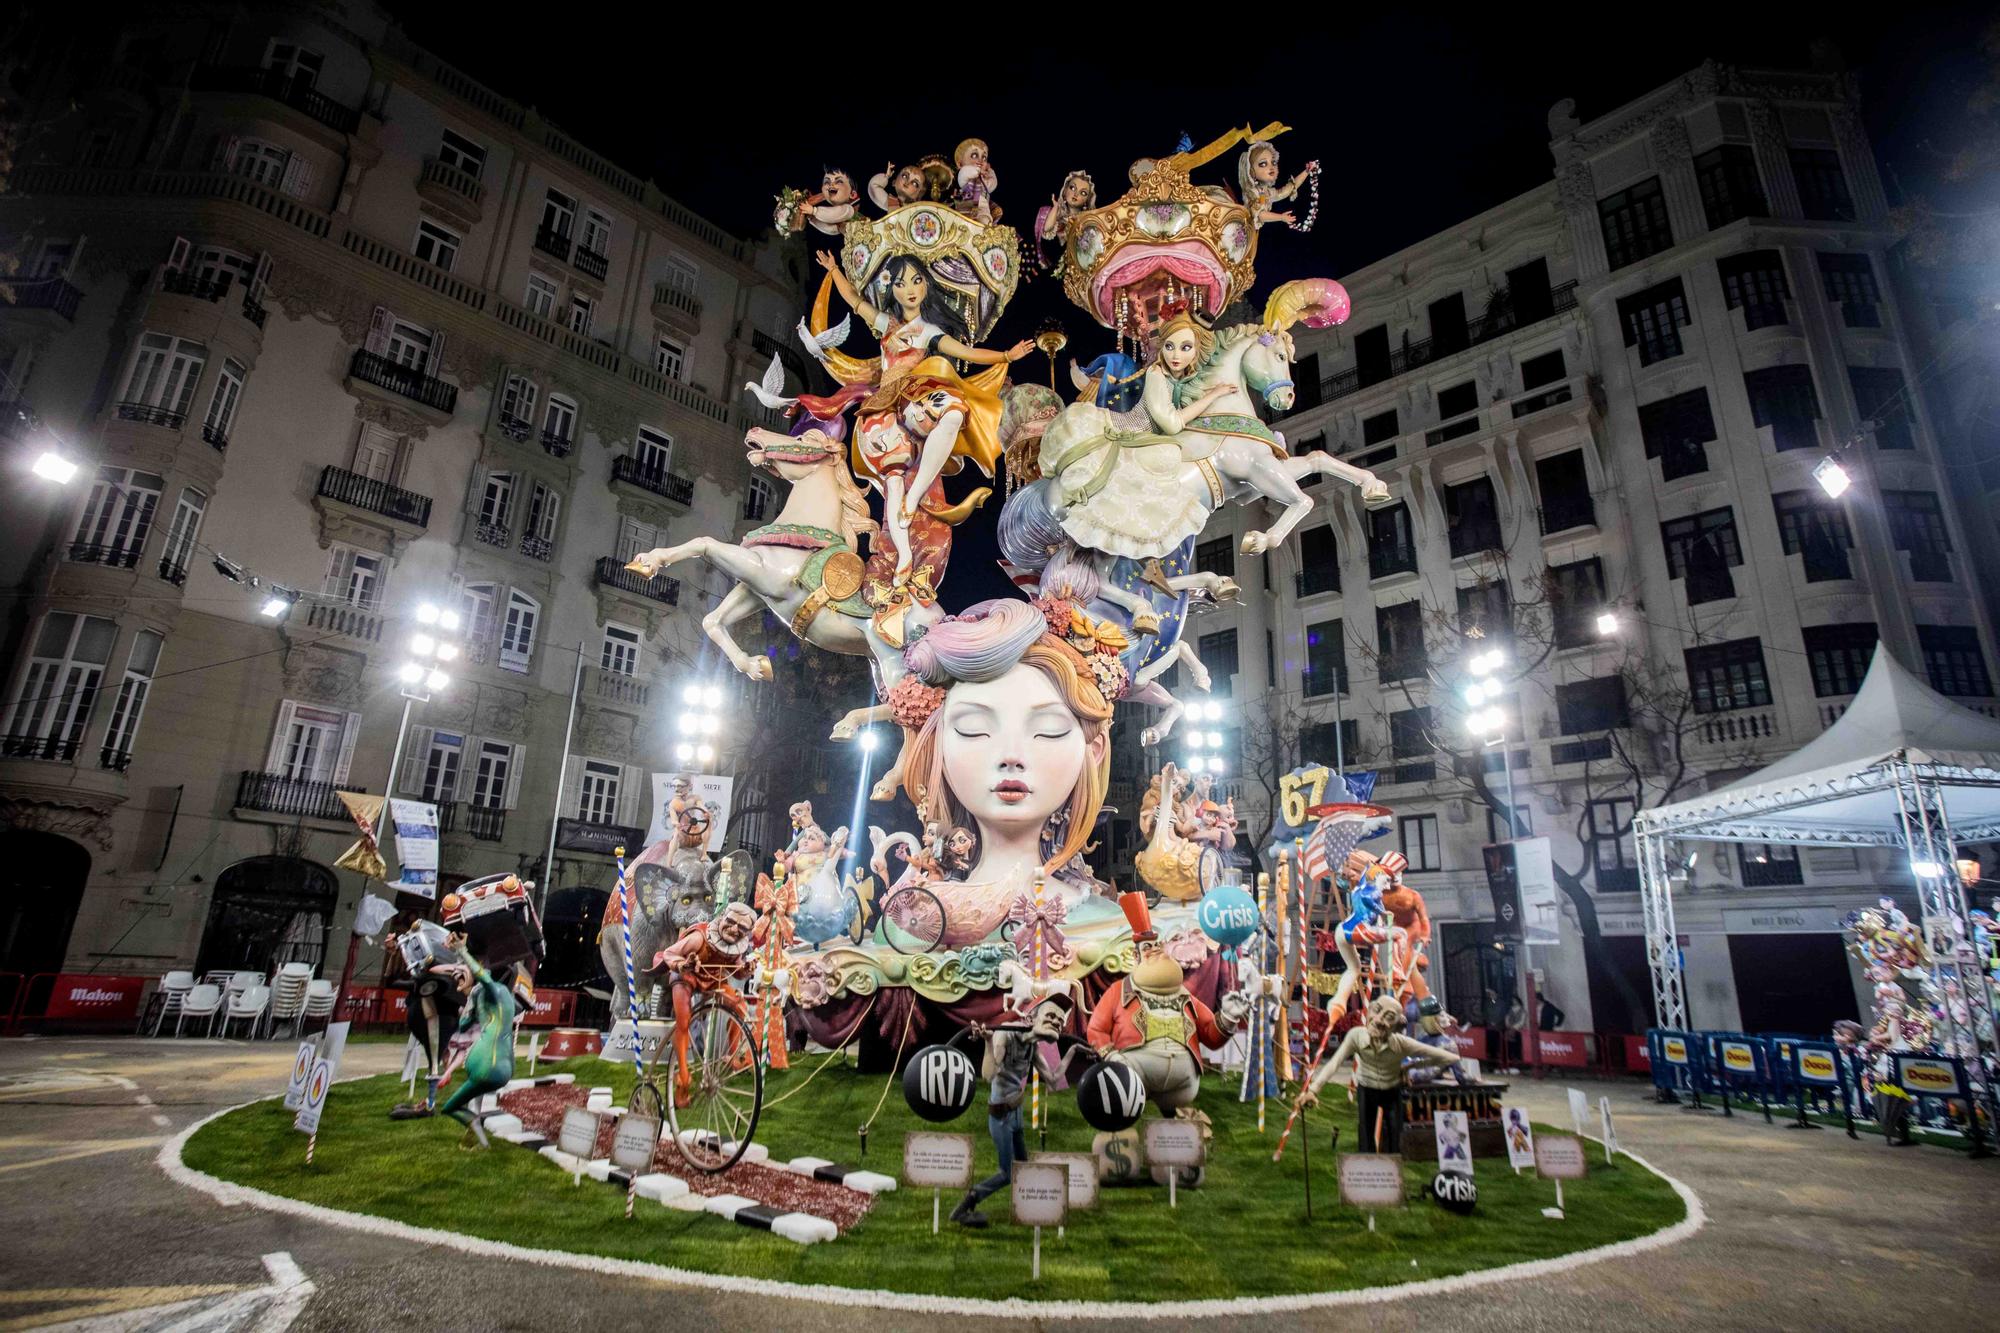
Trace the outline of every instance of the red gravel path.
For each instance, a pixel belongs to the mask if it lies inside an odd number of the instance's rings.
[[[684,1179],[694,1193],[710,1197],[726,1194],[739,1195],[784,1211],[798,1211],[831,1220],[842,1233],[859,1223],[874,1203],[871,1194],[760,1164],[740,1163],[724,1172],[712,1174],[691,1167],[670,1138],[664,1138],[654,1158],[655,1169]],[[527,1129],[556,1142],[566,1110],[587,1105],[588,1089],[580,1083],[522,1089],[501,1095],[500,1106],[505,1112],[517,1116]],[[606,1115],[601,1121],[594,1157],[609,1158],[614,1121]]]

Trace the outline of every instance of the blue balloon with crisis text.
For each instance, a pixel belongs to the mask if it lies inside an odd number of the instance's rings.
[[[1197,919],[1202,931],[1224,948],[1235,948],[1249,938],[1257,928],[1257,914],[1254,900],[1246,890],[1239,886],[1225,884],[1214,887],[1200,900]]]

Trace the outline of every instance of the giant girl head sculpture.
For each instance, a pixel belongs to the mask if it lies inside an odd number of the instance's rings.
[[[1114,653],[1097,652],[1092,636],[1104,629],[1063,602],[1040,607],[1023,602],[994,599],[931,626],[904,654],[911,674],[891,692],[891,704],[909,736],[904,791],[932,819],[977,828],[979,859],[967,878],[982,883],[1037,866],[1052,873],[1084,848],[1104,799],[1109,779],[1109,719],[1124,676]],[[1040,852],[1040,833],[1063,810],[1068,813],[1063,839],[1044,862]]]

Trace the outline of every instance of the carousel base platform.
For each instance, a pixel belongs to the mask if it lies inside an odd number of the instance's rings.
[[[407,1094],[393,1074],[337,1084],[329,1095],[312,1165],[278,1094],[213,1116],[168,1147],[169,1173],[200,1207],[197,1189],[330,1226],[379,1231],[384,1219],[421,1229],[427,1244],[466,1249],[470,1272],[492,1261],[487,1241],[524,1247],[523,1261],[742,1292],[742,1278],[764,1279],[761,1293],[935,1317],[941,1312],[1032,1318],[1018,1303],[1077,1302],[1107,1318],[1230,1314],[1230,1307],[1188,1303],[1287,1299],[1286,1310],[1447,1274],[1518,1281],[1516,1265],[1656,1236],[1686,1219],[1688,1209],[1669,1182],[1627,1156],[1607,1170],[1593,1153],[1588,1177],[1564,1183],[1568,1222],[1544,1226],[1547,1182],[1481,1167],[1476,1211],[1453,1215],[1422,1197],[1436,1164],[1411,1160],[1403,1170],[1407,1207],[1378,1211],[1373,1233],[1362,1211],[1338,1204],[1335,1160],[1320,1149],[1335,1124],[1345,1148],[1357,1139],[1353,1109],[1328,1101],[1308,1115],[1281,1161],[1271,1161],[1283,1115],[1257,1130],[1255,1107],[1236,1101],[1236,1079],[1211,1074],[1196,1105],[1213,1120],[1203,1187],[1180,1190],[1171,1209],[1164,1184],[1103,1185],[1094,1208],[1071,1210],[1062,1237],[1043,1229],[1041,1280],[1031,1277],[1032,1232],[1013,1222],[1008,1191],[987,1200],[983,1231],[945,1224],[932,1236],[933,1190],[907,1185],[876,1195],[809,1178],[795,1169],[817,1158],[900,1179],[905,1133],[920,1130],[968,1135],[975,1179],[995,1169],[981,1098],[956,1122],[919,1121],[886,1074],[863,1074],[841,1057],[809,1056],[770,1074],[754,1139],[770,1156],[710,1178],[664,1167],[704,1200],[699,1211],[642,1194],[628,1223],[623,1189],[572,1185],[573,1175],[514,1145],[463,1149],[464,1127],[444,1117],[392,1122],[387,1112]],[[1067,1093],[1048,1099],[1047,1151],[1088,1154],[1094,1137]],[[825,1217],[839,1229],[836,1242],[803,1246],[762,1227],[759,1207]],[[629,1105],[631,1067],[595,1063],[568,1086],[570,1098],[606,1084],[612,1105]],[[530,1121],[539,1089],[502,1096],[508,1112],[545,1135],[561,1115]],[[1305,1208],[1306,1169],[1311,1169],[1311,1214]],[[595,1155],[609,1154],[609,1125]],[[856,1127],[871,1124],[865,1148]]]

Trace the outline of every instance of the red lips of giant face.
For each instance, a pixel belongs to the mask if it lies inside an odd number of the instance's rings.
[[[1007,779],[996,784],[991,790],[1002,800],[1010,805],[1023,801],[1030,793],[1030,788],[1026,783],[1015,779]]]

